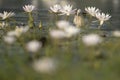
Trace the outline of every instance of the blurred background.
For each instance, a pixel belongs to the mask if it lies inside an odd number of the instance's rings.
[[[67,3],[67,4],[71,4],[75,7],[73,8],[79,8],[83,10],[84,10],[85,7],[90,6],[94,6],[102,10],[103,12],[108,13],[112,15],[111,21],[111,25],[117,29],[119,29],[120,23],[119,25],[120,21],[120,9],[119,11],[120,7],[120,0],[0,0],[0,12],[2,12],[4,10],[17,12],[18,13],[22,11],[22,6],[24,6],[26,4],[32,4],[36,6],[36,10],[38,11],[40,15],[39,14],[39,19],[45,20],[46,18],[47,20],[47,16],[45,15],[49,15],[47,13],[47,11],[51,5],[58,3],[63,4],[63,5]],[[20,16],[20,15],[17,17],[23,17],[25,16]],[[37,16],[36,19],[38,19]]]

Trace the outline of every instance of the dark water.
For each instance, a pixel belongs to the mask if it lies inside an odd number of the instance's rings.
[[[114,29],[120,29],[120,9],[119,11],[120,7],[120,0],[67,0],[69,1],[65,0],[0,0],[0,12],[4,11],[5,10],[10,11],[14,11],[16,14],[16,19],[22,22],[22,21],[26,21],[26,17],[28,17],[21,12],[23,12],[22,7],[23,6],[26,4],[32,4],[36,6],[36,12],[35,16],[36,22],[39,21],[37,22],[41,21],[45,22],[46,21],[49,19],[49,15],[47,10],[48,10],[50,5],[57,3],[63,3],[65,2],[73,4],[75,8],[79,8],[83,10],[84,10],[85,7],[90,6],[94,6],[102,10],[103,12],[108,13],[112,15],[112,17],[110,21],[110,25],[108,26],[110,26]]]

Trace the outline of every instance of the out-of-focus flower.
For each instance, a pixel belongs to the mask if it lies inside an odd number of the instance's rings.
[[[68,21],[62,20],[60,22],[59,20],[56,24],[59,29],[64,29],[70,26],[70,23]]]
[[[60,5],[56,4],[57,5],[52,5],[54,6],[50,7],[50,9],[53,13],[58,14],[61,12],[62,7]]]
[[[69,37],[70,37],[74,36],[80,32],[80,29],[74,26],[70,26],[67,28],[63,30],[66,32],[66,36]]]
[[[97,14],[96,12],[96,18],[100,21],[100,25],[103,25],[104,21],[106,21],[110,19],[112,17],[108,14],[102,13],[98,12]]]
[[[2,13],[0,13],[0,17],[4,20],[11,17],[15,15],[15,13],[13,12],[9,12],[5,11]]]
[[[80,31],[80,29],[75,26],[73,26],[67,21],[59,21],[55,24],[57,24],[57,27],[60,29],[56,29],[55,31],[55,29],[50,31],[50,36],[57,39],[69,38],[79,33]]]
[[[66,5],[62,7],[64,8],[62,9],[61,10],[62,14],[60,15],[65,15],[70,16],[71,14],[75,14],[76,9],[71,9],[74,7],[71,5]]]
[[[43,59],[36,60],[33,64],[33,68],[38,72],[48,74],[53,74],[51,73],[55,72],[57,65],[56,66],[56,61],[52,60],[54,59],[48,58],[41,58]]]
[[[120,31],[113,31],[112,35],[113,33],[113,36],[118,37],[120,37]]]
[[[21,35],[29,30],[29,27],[27,26],[16,26],[16,29],[12,31],[10,31],[6,34],[9,36],[13,36],[17,37],[21,36]]]
[[[34,40],[29,42],[26,44],[26,49],[30,52],[35,53],[42,47],[42,43],[38,41]]]
[[[22,26],[18,27],[20,26],[16,26],[15,32],[17,37],[18,37],[22,34],[28,31],[29,29],[29,27],[27,26]]]
[[[50,30],[50,36],[55,39],[62,39],[66,37],[66,33],[62,30],[57,30],[53,29],[55,30]]]
[[[7,31],[7,36],[14,36],[15,37],[16,36],[16,32],[14,31],[9,31],[8,33]]]
[[[35,8],[35,6],[33,5],[27,5],[23,6],[23,8],[25,12],[29,12],[29,13],[33,11]]]
[[[86,10],[85,11],[89,14],[94,17],[97,15],[95,14],[101,11],[97,8],[95,7],[88,7],[84,9]]]
[[[99,35],[95,34],[88,34],[90,35],[86,35],[82,37],[82,39],[83,43],[87,46],[94,46],[102,42],[102,39]]]
[[[4,36],[3,38],[4,42],[6,42],[8,44],[13,44],[16,40],[16,38],[12,36]]]
[[[8,26],[8,23],[3,22],[1,23],[0,24],[0,29]]]

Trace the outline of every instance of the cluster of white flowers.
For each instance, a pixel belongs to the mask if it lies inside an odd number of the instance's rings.
[[[22,34],[27,32],[29,29],[29,27],[27,26],[16,26],[15,30],[11,31],[8,32],[7,35],[12,36],[18,37],[22,35]]]
[[[69,38],[79,33],[80,31],[80,29],[75,26],[71,25],[68,21],[65,21],[61,20],[63,21],[59,21],[55,24],[57,24],[58,29],[56,29],[50,30],[50,36],[57,39],[65,38]]]
[[[111,18],[112,17],[108,14],[104,14],[106,13],[101,12],[101,10],[95,7],[87,7],[86,6],[85,11],[92,16],[97,18],[100,22],[100,26],[104,24],[103,23]],[[65,15],[70,16],[71,14],[75,14],[77,11],[77,9],[73,9],[73,6],[72,5],[68,5],[62,6],[58,4],[56,4],[52,6],[51,5],[50,10],[54,13],[56,13],[60,15]],[[78,19],[77,18],[79,17],[75,18],[74,22],[76,22],[76,18],[77,20],[77,25],[78,23]],[[79,25],[81,23],[79,20]]]
[[[22,35],[24,33],[28,31],[29,27],[27,26],[18,26],[20,27],[16,26],[16,29],[12,31],[7,32],[7,35],[3,37],[3,39],[6,43],[11,44],[15,42],[16,41],[16,37],[18,37]]]
[[[58,4],[53,5],[51,8],[50,6],[50,10],[54,13],[59,13],[61,15],[65,15],[70,16],[70,15],[75,13],[76,9],[75,8],[74,10],[72,5],[68,5],[62,6]]]
[[[101,10],[95,7],[89,7],[85,8],[85,11],[92,16],[97,18],[100,22],[100,26],[103,25],[104,21],[106,21],[110,19],[112,17],[108,14],[104,14],[106,13],[101,12]]]

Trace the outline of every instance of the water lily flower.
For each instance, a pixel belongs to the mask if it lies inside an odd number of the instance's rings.
[[[114,31],[113,31],[112,35],[113,33],[113,36],[118,37],[120,37],[120,31],[118,30]]]
[[[4,20],[11,17],[15,15],[15,13],[13,12],[9,12],[5,11],[2,13],[0,13],[0,17]]]
[[[71,9],[74,7],[71,5],[67,5],[63,6],[63,8],[61,10],[62,14],[60,15],[65,15],[70,16],[71,14],[75,14],[76,9]]]
[[[71,25],[68,21],[61,20],[63,21],[59,21],[55,24],[57,24],[58,29],[51,30],[50,33],[51,37],[58,39],[69,38],[79,33],[80,31],[80,29],[75,26]]]
[[[86,35],[82,37],[82,39],[83,43],[87,46],[94,46],[102,42],[102,39],[99,35],[95,34],[88,34],[90,35]]]
[[[29,27],[27,26],[16,26],[15,30],[11,31],[10,31],[6,34],[9,36],[13,36],[18,37],[22,35],[20,34],[26,33],[29,29]]]
[[[85,11],[89,14],[94,17],[97,15],[95,14],[101,11],[97,8],[95,7],[88,7],[84,9],[86,10]]]
[[[59,30],[55,29],[54,30],[50,30],[50,36],[55,39],[62,39],[66,37],[66,33],[62,30],[57,29]]]
[[[56,68],[57,68],[57,64],[55,60],[54,59],[45,57],[46,58],[42,58],[37,60],[33,62],[33,67],[35,71],[46,74],[50,74],[54,72],[55,72]]]
[[[18,37],[22,34],[28,31],[29,29],[29,27],[27,26],[16,26],[15,33],[16,37]]]
[[[36,40],[35,40],[28,42],[26,45],[26,49],[30,52],[35,53],[42,47],[42,43]]]
[[[97,14],[96,12],[96,18],[100,21],[100,25],[103,25],[104,21],[106,21],[110,19],[112,17],[108,14],[102,13],[98,12]]]
[[[23,6],[24,11],[29,13],[33,11],[35,8],[35,6],[33,5],[27,5]]]
[[[16,40],[16,38],[12,36],[4,36],[3,38],[4,42],[6,42],[8,44],[13,44]]]
[[[51,6],[50,9],[53,13],[58,14],[59,14],[62,8],[59,4],[58,4]]]
[[[0,29],[5,27],[8,26],[8,23],[5,23],[4,21],[0,23]]]
[[[74,26],[69,26],[69,27],[64,29],[64,30],[66,33],[66,37],[69,37],[67,38],[74,36],[80,32],[80,29]]]
[[[58,21],[56,24],[59,29],[64,29],[69,26],[70,26],[70,23],[69,22],[65,20],[60,20],[62,21]]]

